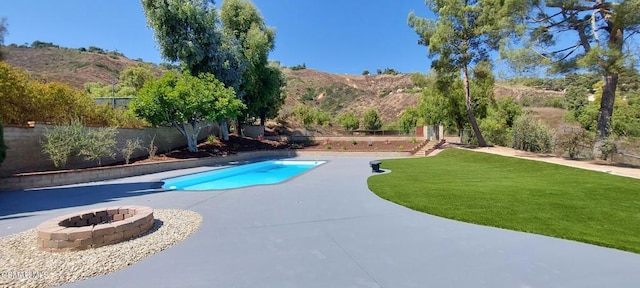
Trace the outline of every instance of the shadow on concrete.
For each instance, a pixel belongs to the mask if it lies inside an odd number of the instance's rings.
[[[48,189],[38,189],[22,191],[6,192],[0,193],[0,220],[10,219],[20,217],[28,217],[32,215],[2,217],[22,213],[43,211],[80,206],[102,203],[108,204],[109,202],[128,197],[165,192],[161,187],[163,182],[147,182],[145,183],[132,183],[110,184]]]
[[[16,214],[43,211],[102,203],[106,205],[109,203],[123,198],[158,193],[170,191],[162,188],[163,181],[152,182],[120,183],[57,188],[41,188],[37,189],[6,192],[0,192],[0,221],[9,219],[30,217],[34,215],[14,215]],[[217,168],[225,166],[233,166],[247,164],[261,161],[287,159],[293,157],[290,155],[272,155],[227,162],[201,166],[205,167]]]

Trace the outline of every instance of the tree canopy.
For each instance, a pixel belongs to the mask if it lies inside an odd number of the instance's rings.
[[[138,116],[143,118],[153,125],[170,125],[175,127],[187,140],[189,151],[197,152],[197,138],[202,128],[210,125],[207,121],[216,121],[228,117],[235,117],[245,107],[236,97],[232,88],[225,88],[223,83],[216,79],[212,74],[204,73],[197,76],[193,76],[186,72],[179,74],[175,72],[168,72],[159,79],[148,82],[141,90],[138,97],[131,102],[130,107]]]
[[[285,97],[282,88],[285,84],[285,79],[278,66],[268,64],[268,54],[275,48],[275,29],[266,26],[263,18],[256,7],[251,2],[242,0],[226,0],[222,3],[221,10],[222,27],[225,34],[238,40],[247,69],[243,72],[243,79],[238,91],[247,107],[246,116],[259,118],[262,125],[267,117],[275,117],[278,111],[284,102]]]
[[[418,123],[419,118],[420,118],[418,109],[415,107],[408,107],[402,112],[398,121],[400,127],[400,131],[405,134],[409,134],[414,131]]]
[[[528,4],[528,17],[524,22],[530,32],[523,42],[523,48],[511,50],[504,54],[514,60],[515,67],[524,69],[544,63],[551,64],[553,73],[563,73],[582,68],[586,68],[600,74],[604,81],[601,93],[596,132],[597,140],[593,151],[598,155],[598,148],[611,133],[611,124],[620,72],[630,65],[629,48],[633,46],[628,44],[640,30],[640,0],[608,1],[603,0],[587,1],[570,0],[572,1],[521,1]]]
[[[143,7],[147,20],[148,25],[154,30],[154,35],[159,45],[162,56],[169,61],[178,62],[193,75],[199,75],[203,73],[211,73],[228,87],[232,87],[237,91],[242,79],[242,74],[247,67],[241,58],[240,45],[234,37],[226,37],[222,32],[218,15],[213,0],[142,0]]]
[[[4,62],[0,62],[0,112],[0,122],[4,124],[24,125],[29,121],[47,122],[57,124],[64,124],[79,118],[85,124],[110,126],[131,127],[142,127],[144,123],[120,109],[114,109],[110,106],[104,105],[98,105],[83,91],[75,89],[65,84],[54,82],[43,83],[35,80],[31,80],[28,73],[18,68],[12,67]]]
[[[514,32],[514,22],[524,17],[526,4],[515,0],[427,0],[426,4],[436,16],[436,20],[417,17],[412,11],[409,15],[408,20],[409,26],[413,28],[420,38],[418,43],[428,47],[430,58],[437,58],[432,63],[432,68],[441,73],[449,74],[457,71],[462,78],[468,120],[480,146],[486,146],[486,142],[483,137],[477,122],[474,107],[475,97],[472,93],[469,81],[471,68],[478,63],[488,62],[490,58],[490,52],[496,50],[503,44],[502,39]]]
[[[129,66],[123,70],[120,74],[119,79],[122,84],[129,87],[133,87],[137,93],[143,86],[146,82],[152,80],[154,77],[151,71],[147,67],[141,66]]]

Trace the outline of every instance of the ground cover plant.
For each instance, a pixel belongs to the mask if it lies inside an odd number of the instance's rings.
[[[392,173],[371,177],[368,181],[369,188],[380,197],[418,211],[457,220],[568,239],[640,253],[640,215],[637,208],[640,204],[640,180],[541,162],[494,155],[457,149],[448,149],[433,157],[383,160],[381,167],[392,171]]]

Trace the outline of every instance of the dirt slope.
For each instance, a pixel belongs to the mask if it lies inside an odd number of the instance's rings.
[[[332,74],[309,69],[295,71],[284,69],[288,79],[286,107],[292,107],[301,103],[318,107],[323,110],[334,115],[349,111],[353,112],[357,115],[362,115],[368,108],[377,108],[382,118],[385,123],[395,122],[400,114],[406,107],[415,106],[419,97],[419,93],[410,91],[414,86],[408,75],[348,75]]]
[[[49,82],[60,82],[67,83],[79,89],[84,89],[84,83],[91,82],[101,82],[105,84],[110,84],[113,80],[117,80],[120,72],[127,67],[141,64],[149,67],[151,71],[159,75],[164,69],[154,64],[133,60],[113,54],[104,54],[82,51],[76,49],[64,48],[39,48],[3,47],[4,61],[13,66],[20,67],[31,73],[33,78]]]

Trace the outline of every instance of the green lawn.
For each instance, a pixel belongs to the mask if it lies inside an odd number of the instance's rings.
[[[369,188],[383,198],[415,210],[452,219],[569,239],[640,253],[640,180],[535,161],[519,159],[457,149],[447,149],[435,157],[383,160],[381,169],[391,169],[392,173],[370,177],[368,181]]]

